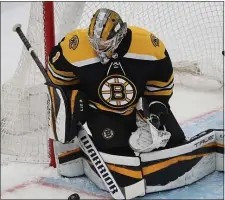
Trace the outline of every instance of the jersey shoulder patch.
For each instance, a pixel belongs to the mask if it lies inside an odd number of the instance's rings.
[[[97,56],[96,52],[93,50],[88,40],[88,38],[87,29],[78,29],[67,34],[64,39],[60,44],[64,56],[68,62],[74,65],[78,62],[89,59],[91,59]]]
[[[159,43],[160,43],[159,39],[153,34],[151,32],[150,36],[152,44],[156,47],[159,47]]]
[[[78,47],[79,41],[79,39],[77,35],[76,34],[72,36],[69,40],[69,48],[73,50],[74,50]]]
[[[132,26],[128,28],[130,28],[132,32],[132,39],[130,47],[128,51],[129,54],[135,54],[140,55],[135,57],[146,59],[144,60],[160,60],[164,58],[165,58],[165,47],[162,41],[153,34],[145,29],[133,26]]]

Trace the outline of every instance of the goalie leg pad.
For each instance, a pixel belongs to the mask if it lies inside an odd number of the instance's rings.
[[[137,157],[135,157],[119,156],[101,152],[99,152],[101,156],[105,162],[108,168],[118,185],[124,193],[127,200],[128,199],[134,198],[136,197],[145,195],[145,182],[142,176],[142,174],[140,164],[140,159]],[[102,180],[98,174],[98,173],[90,160],[86,159],[83,160],[84,165],[84,169],[85,175],[101,189],[107,191],[108,191]]]
[[[211,173],[217,169],[218,162],[216,154],[217,150],[217,145],[216,141],[217,131],[207,130],[195,136],[185,143],[177,147],[172,148],[148,153],[144,153],[140,154],[142,165],[142,169],[144,177],[146,181],[146,192],[148,193],[166,190],[175,188],[190,184],[202,178]]]
[[[220,171],[224,171],[224,135],[223,130],[217,130],[219,131],[215,131],[216,137],[216,170]]]
[[[72,177],[79,176],[84,174],[83,162],[82,161],[83,153],[78,144],[77,139],[76,137],[71,143],[64,144],[57,141],[54,141],[54,148],[56,161],[56,165],[58,173],[59,174],[66,177]]]
[[[101,189],[109,191],[111,195],[115,198],[116,196],[123,196],[122,198],[130,199],[141,195],[141,196],[145,194],[145,182],[143,178],[140,165],[140,161],[139,157],[135,157],[121,156],[100,152],[98,151],[85,130],[82,128],[78,135],[78,139],[81,147],[85,154],[83,162],[84,163],[85,171],[86,176],[88,177]],[[118,195],[118,191],[123,194],[122,195]],[[96,175],[99,177],[98,179]]]
[[[99,188],[103,190],[108,191],[108,190],[105,185],[101,178],[100,178],[98,174],[94,168],[90,160],[84,158],[83,160],[84,174]]]

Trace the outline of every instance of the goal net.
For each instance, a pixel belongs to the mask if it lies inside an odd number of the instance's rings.
[[[124,21],[129,25],[133,25],[145,28],[152,32],[163,41],[168,51],[181,83],[185,80],[185,85],[192,86],[197,88],[200,82],[193,82],[194,79],[201,80],[201,85],[207,88],[212,86],[217,88],[223,86],[223,58],[222,54],[223,46],[223,28],[224,24],[223,17],[223,2],[53,2],[31,2],[29,23],[26,36],[42,62],[45,63],[50,49],[63,38],[65,34],[77,28],[87,28],[91,18],[96,10],[103,7],[112,9],[119,13]],[[4,159],[23,162],[33,162],[50,163],[50,158],[54,157],[53,153],[49,153],[49,144],[48,140],[51,136],[51,129],[49,125],[49,115],[50,111],[48,92],[42,76],[31,57],[25,48],[22,51],[20,61],[13,77],[1,87],[1,152]]]

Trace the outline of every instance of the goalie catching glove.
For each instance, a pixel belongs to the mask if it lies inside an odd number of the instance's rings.
[[[138,129],[134,132],[132,134],[129,140],[130,147],[136,152],[150,152],[155,149],[166,146],[170,138],[171,134],[170,132],[166,131],[164,124],[166,121],[168,110],[166,106],[163,103],[159,102],[152,102],[149,106],[149,110],[151,113],[145,118],[138,112],[136,120],[137,125]]]

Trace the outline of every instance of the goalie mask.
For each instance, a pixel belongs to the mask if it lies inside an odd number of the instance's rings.
[[[93,17],[89,26],[88,35],[89,41],[93,49],[95,50],[99,57],[102,64],[106,64],[114,54],[115,51],[118,47],[122,40],[126,34],[127,30],[127,24],[123,22],[119,15],[115,12],[111,10],[103,8],[96,11],[96,12],[93,16]]]

